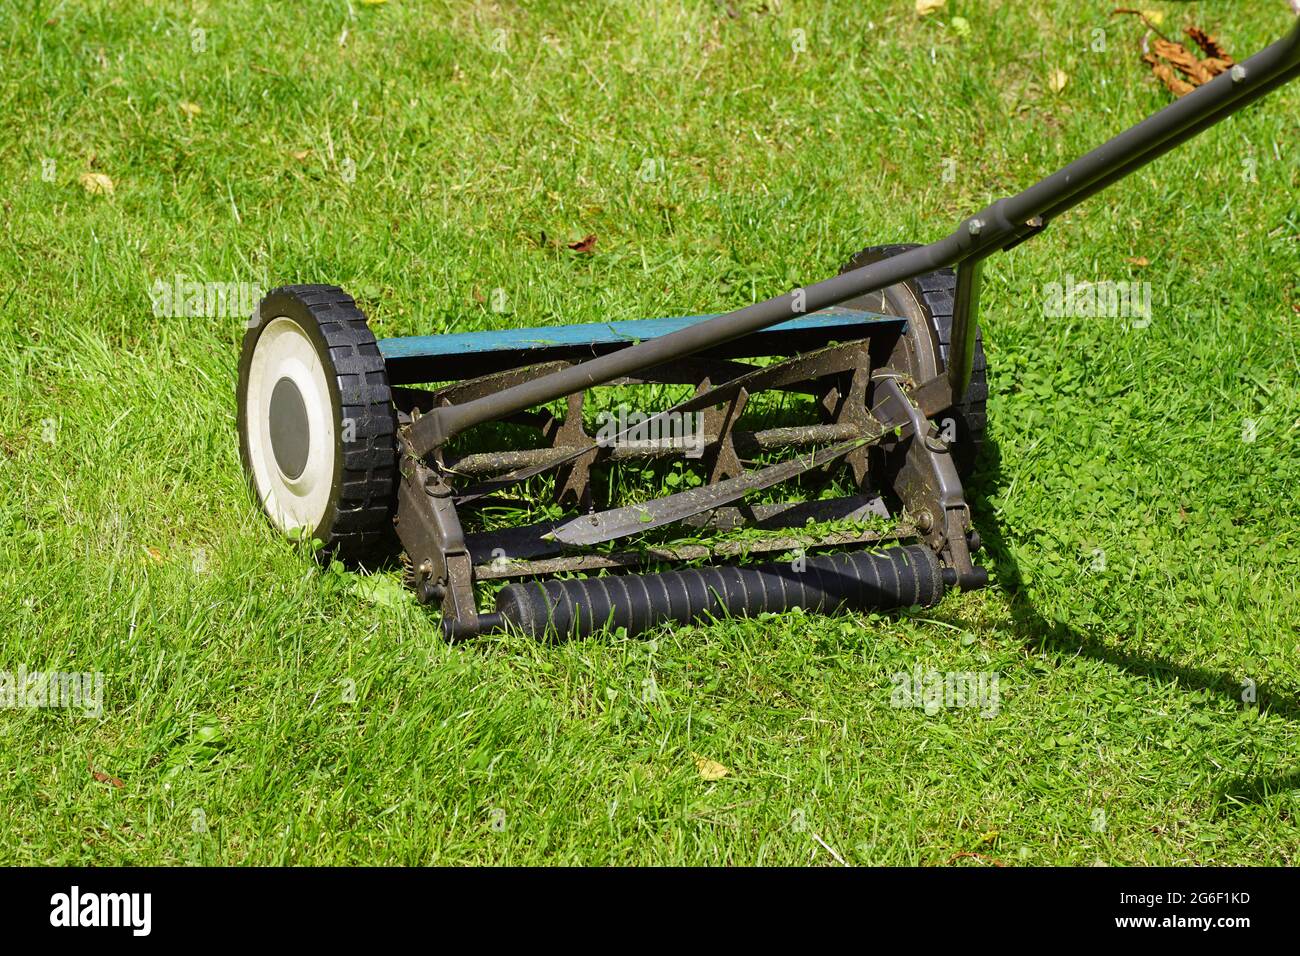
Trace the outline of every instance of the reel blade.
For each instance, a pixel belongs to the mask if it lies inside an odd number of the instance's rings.
[[[743,389],[753,392],[787,386],[806,379],[822,377],[852,369],[856,361],[855,352],[844,344],[838,344],[786,359],[770,366],[756,369],[714,386],[650,417],[640,428],[665,419],[670,415],[689,413],[730,400]],[[457,496],[458,505],[469,503],[581,458],[596,446],[590,445],[544,463],[520,469],[477,485]],[[608,440],[612,442],[626,437],[625,431]]]
[[[732,502],[754,491],[762,490],[829,463],[871,442],[872,438],[862,438],[824,449],[810,456],[801,456],[733,478],[670,495],[647,502],[609,510],[573,519],[557,526],[548,536],[566,545],[591,545],[613,540],[682,520]]]

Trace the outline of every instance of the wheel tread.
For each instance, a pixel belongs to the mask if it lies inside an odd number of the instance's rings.
[[[293,297],[305,306],[326,344],[335,383],[340,395],[340,417],[354,424],[350,435],[339,435],[342,450],[342,475],[323,550],[346,560],[364,560],[389,548],[393,532],[392,521],[396,490],[396,420],[384,362],[366,318],[350,295],[335,285],[298,284],[279,287],[268,292],[266,299],[279,295]]]

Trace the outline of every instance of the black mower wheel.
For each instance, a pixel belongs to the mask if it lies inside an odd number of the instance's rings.
[[[844,303],[845,307],[899,316],[908,320],[908,328],[889,360],[891,366],[909,374],[918,384],[945,371],[951,343],[956,276],[952,269],[941,269]],[[962,479],[972,473],[984,442],[987,420],[986,405],[988,393],[986,360],[980,334],[977,328],[971,382],[964,399],[937,420],[941,430],[945,430],[946,419],[951,418],[953,427],[952,456]],[[841,270],[841,274],[883,260],[918,246],[912,243],[868,247],[852,257]]]
[[[250,321],[242,343],[237,398],[241,459],[253,493],[276,529],[288,534],[303,534],[322,543],[321,553],[349,562],[363,561],[391,551],[397,470],[395,437],[396,423],[384,362],[364,314],[341,288],[325,285],[297,285],[274,289],[262,299]]]

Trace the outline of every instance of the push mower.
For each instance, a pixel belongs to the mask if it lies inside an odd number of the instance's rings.
[[[852,258],[837,276],[727,314],[375,340],[354,300],[336,286],[298,285],[274,289],[259,303],[243,340],[237,393],[241,456],[254,494],[276,529],[309,536],[325,554],[362,562],[403,548],[411,584],[420,602],[440,604],[444,634],[454,640],[506,628],[559,639],[619,626],[634,634],[665,623],[802,608],[816,612],[937,604],[949,588],[980,589],[989,579],[973,558],[981,546],[963,490],[985,432],[986,368],[976,316],[983,260],[1035,236],[1068,209],[1300,74],[1300,25],[1287,36],[1026,190],[991,204],[930,245],[871,246]],[[681,461],[684,488],[656,499],[617,506],[598,504],[612,470]],[[676,387],[683,398],[651,415],[593,433],[585,414],[600,389],[663,391]],[[491,528],[482,519],[546,472],[554,476],[554,501],[565,514],[521,527]],[[493,611],[480,610],[476,584],[502,580]],[[538,436],[531,447],[481,448],[520,431]],[[791,424],[772,409],[812,411],[814,420]],[[776,485],[804,489],[794,500],[771,500]],[[690,530],[687,544],[662,539],[666,526]]]

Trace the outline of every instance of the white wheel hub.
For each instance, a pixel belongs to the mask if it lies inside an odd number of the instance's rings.
[[[301,528],[311,533],[321,526],[329,504],[336,465],[336,431],[327,375],[312,341],[295,321],[279,316],[267,324],[257,339],[249,369],[245,399],[246,442],[257,493],[275,526],[287,533]]]

